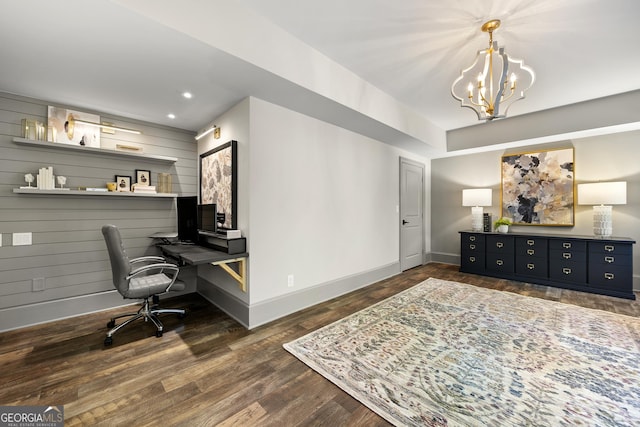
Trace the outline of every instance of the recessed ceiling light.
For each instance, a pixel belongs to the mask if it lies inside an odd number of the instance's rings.
[[[182,94],[184,98],[189,99],[191,99],[193,95],[189,92],[185,92]]]
[[[170,113],[166,116],[171,119],[175,119],[176,116],[174,115],[176,114]]]

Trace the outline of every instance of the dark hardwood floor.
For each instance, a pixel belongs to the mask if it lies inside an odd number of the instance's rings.
[[[207,425],[270,426],[322,425],[339,426],[376,426],[388,423],[282,349],[283,344],[432,277],[456,281],[640,317],[640,302],[459,273],[457,266],[433,263],[406,272],[349,294],[304,310],[249,331],[196,294],[164,300],[162,306],[187,307],[190,314],[181,321],[175,316],[164,316],[165,334],[157,339],[152,325],[139,322],[116,334],[113,346],[104,348],[103,343],[109,316],[132,309],[118,309],[21,329],[0,334],[0,361],[2,368],[0,390],[0,405],[64,405],[65,425],[146,426],[169,425],[202,426]]]

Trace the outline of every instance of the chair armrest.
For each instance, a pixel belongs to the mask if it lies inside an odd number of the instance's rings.
[[[166,261],[164,257],[158,256],[142,256],[144,257],[133,258],[135,259],[130,259],[130,264],[132,264],[140,262],[159,262],[161,263]]]
[[[143,273],[147,273],[154,270],[159,270],[159,273],[162,273],[166,270],[170,271],[168,277],[172,280],[165,290],[165,292],[168,292],[175,282],[177,278],[179,272],[179,268],[175,264],[165,263],[157,263],[143,266],[133,271],[127,276],[126,275],[126,280],[129,280]]]

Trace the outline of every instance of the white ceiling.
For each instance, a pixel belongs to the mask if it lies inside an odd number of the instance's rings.
[[[508,113],[517,115],[633,90],[640,89],[640,1],[634,0],[310,0],[235,0],[387,93],[445,131],[478,123],[474,112],[460,107],[450,94],[451,83],[489,41],[479,28],[486,19],[502,19],[502,26],[493,36],[510,55],[522,59],[536,71],[536,82],[525,99],[515,104]],[[114,1],[102,0],[0,0],[0,91],[196,131],[210,124],[211,120],[248,95],[260,96],[263,75],[251,64],[232,58],[210,45],[161,24]],[[186,89],[195,95],[190,101],[180,96]],[[213,15],[211,25],[230,17]],[[178,116],[173,120],[166,118],[170,112]]]

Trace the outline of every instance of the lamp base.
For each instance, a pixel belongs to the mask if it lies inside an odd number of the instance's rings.
[[[593,225],[594,235],[597,236],[608,237],[612,235],[612,206],[607,206],[601,205],[599,206],[593,206]]]
[[[477,206],[471,208],[472,212],[472,231],[483,231],[484,229],[483,211],[483,207],[479,207]]]

